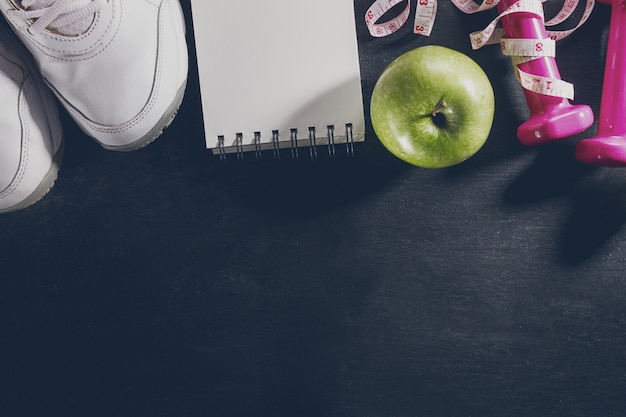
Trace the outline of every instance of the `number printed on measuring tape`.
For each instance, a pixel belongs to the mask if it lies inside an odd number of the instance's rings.
[[[551,19],[545,22],[546,26],[551,26],[556,25],[563,22],[569,18],[573,13],[579,4],[579,0],[565,0],[565,1],[560,11]]]
[[[552,57],[556,57],[556,43],[552,38],[540,39],[530,39],[508,38],[500,38],[500,44],[502,53],[507,56],[536,57],[543,57],[547,56]]]
[[[470,35],[470,41],[473,49],[476,50],[487,44],[500,43],[499,35],[500,37],[504,31],[496,31],[496,27],[502,17],[515,13],[523,12],[535,14],[543,20],[544,16],[543,11],[543,6],[539,0],[520,0],[509,7],[492,20],[486,28],[480,31],[472,32]],[[498,34],[498,36],[493,35]]]
[[[366,25],[371,35],[375,37],[382,37],[390,35],[402,27],[408,20],[411,10],[411,0],[376,0],[368,9],[365,16]],[[578,6],[580,0],[566,0],[558,13],[545,23],[546,29],[549,37],[554,40],[560,40],[570,35],[587,21],[595,5],[595,0],[585,0],[585,8],[577,24],[572,29],[556,31],[548,28],[561,23],[570,18]],[[416,12],[413,32],[420,35],[429,36],[433,28],[437,11],[437,0],[417,0],[416,7]],[[496,27],[498,22],[503,15],[501,14],[486,28],[481,31],[470,34],[470,39],[473,48],[477,49],[485,45],[498,43],[504,32],[502,28]],[[480,4],[472,0],[450,0],[458,9],[467,14],[480,12],[496,7],[501,0],[483,0]],[[548,0],[521,0],[511,6],[506,12],[524,11],[540,13],[543,20],[543,7],[541,2]],[[399,15],[383,23],[377,23],[392,7],[403,1],[407,1],[406,6]]]
[[[367,10],[365,18],[366,25],[371,35],[375,37],[382,37],[390,35],[400,29],[408,20],[411,10],[411,2],[407,1],[407,5],[399,15],[383,23],[378,23],[384,15],[393,7],[401,2],[406,0],[376,0]],[[413,28],[413,32],[420,35],[429,36],[432,30],[437,8],[437,0],[417,0],[415,19]]]
[[[544,20],[544,11],[542,2],[539,0],[520,0],[512,5],[495,18],[485,29],[470,34],[470,40],[473,49],[477,49],[485,45],[499,43],[505,31],[501,28],[497,28],[498,23],[502,17],[513,13],[522,12],[532,13]],[[561,23],[570,17],[575,10],[578,4],[578,0],[566,0],[560,11],[555,17],[544,23],[549,37],[554,40],[560,40],[568,36],[576,30],[587,21],[595,5],[595,0],[586,0],[585,7],[581,17],[576,26],[568,30],[556,31],[547,29],[548,26],[552,26]],[[470,14],[471,7],[462,8],[461,3],[473,2],[471,0],[452,0],[454,4],[463,11]]]
[[[572,84],[562,80],[530,74],[523,71],[517,67],[518,79],[523,88],[541,94],[558,97],[561,97],[573,100],[574,96],[574,88]]]
[[[571,29],[559,31],[547,30],[549,36],[553,39],[558,41],[570,35],[580,27],[587,21],[593,10],[595,4],[595,0],[586,0],[585,4],[585,8],[577,24]],[[546,26],[552,26],[562,22],[571,16],[575,8],[575,5],[572,9],[572,5],[567,6],[570,0],[566,0],[566,3],[560,13],[554,18],[546,22]],[[560,16],[561,12],[565,15]],[[576,0],[576,6],[578,3]]]
[[[414,33],[426,36],[429,36],[432,30],[437,10],[437,0],[417,0],[416,11],[414,25]]]
[[[451,0],[452,2],[458,9],[467,14],[471,14],[487,10],[495,7],[499,4],[500,0],[484,0],[479,4],[471,0]]]
[[[371,35],[375,37],[382,37],[390,35],[395,32],[405,24],[408,19],[411,9],[409,0],[406,6],[399,16],[383,23],[377,23],[385,13],[389,11],[394,6],[405,0],[376,0],[368,9],[365,16],[365,22]]]

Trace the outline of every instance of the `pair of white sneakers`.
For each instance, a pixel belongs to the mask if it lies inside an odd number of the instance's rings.
[[[62,126],[58,116],[57,102],[61,103],[80,128],[104,147],[111,150],[128,151],[141,148],[154,140],[173,119],[183,99],[187,81],[188,59],[184,18],[179,0],[0,0],[0,10],[13,31],[0,32],[0,100],[4,103],[0,112],[0,213],[23,209],[41,199],[50,189],[56,180],[62,156]]]

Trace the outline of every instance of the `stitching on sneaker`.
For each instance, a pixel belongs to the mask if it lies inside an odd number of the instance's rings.
[[[26,100],[25,97],[27,91],[35,85],[33,78],[29,76],[24,80],[23,87],[20,91],[18,99],[18,114],[20,117],[20,123],[23,128],[23,133],[21,139],[21,147],[20,160],[17,171],[10,185],[5,190],[0,193],[0,198],[5,198],[17,189],[23,180],[28,163],[30,152],[30,135],[29,124],[24,122],[22,116],[24,113]]]

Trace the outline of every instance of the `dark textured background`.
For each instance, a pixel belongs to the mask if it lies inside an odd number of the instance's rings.
[[[370,0],[356,0],[356,9],[366,112],[375,79],[392,59],[411,48],[432,43],[451,47],[469,54],[487,71],[496,92],[497,108],[492,134],[483,149],[467,162],[446,170],[426,170],[407,166],[384,151],[371,131],[354,159],[291,162],[270,160],[221,163],[204,148],[192,30],[188,32],[192,65],[187,96],[176,120],[160,139],[144,150],[126,154],[105,151],[82,134],[65,115],[66,156],[58,182],[48,197],[29,209],[0,217],[0,414],[9,417],[266,416],[365,417],[626,416],[626,292],[625,269],[626,173],[622,170],[583,166],[572,156],[576,141],[595,134],[596,125],[583,134],[538,148],[526,148],[516,141],[516,127],[527,118],[527,108],[508,61],[495,46],[471,52],[467,34],[484,26],[496,14],[463,15],[447,1],[440,1],[438,18],[431,38],[413,36],[409,25],[387,39],[370,39],[362,20]],[[576,84],[576,102],[590,104],[598,113],[610,7],[599,4],[586,25],[558,46],[557,58],[563,78]],[[189,0],[182,2],[191,28]],[[307,30],[308,16],[296,16]]]

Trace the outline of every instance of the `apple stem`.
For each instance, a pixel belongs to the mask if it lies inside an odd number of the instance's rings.
[[[442,109],[447,108],[447,104],[444,99],[441,99],[439,103],[437,105],[432,112],[432,116],[437,116],[437,115]]]

